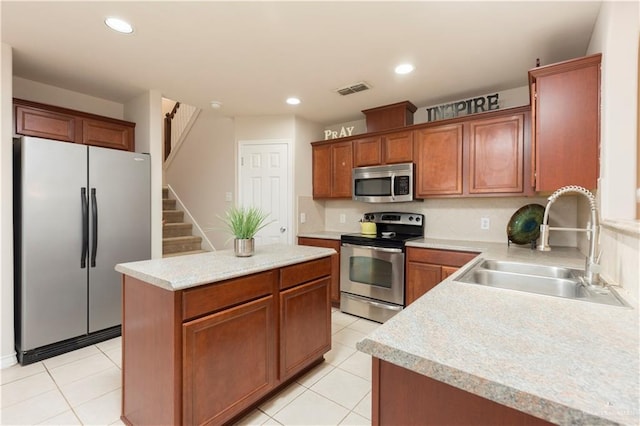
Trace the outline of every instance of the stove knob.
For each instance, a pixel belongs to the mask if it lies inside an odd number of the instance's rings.
[[[415,220],[414,219],[413,216],[409,216],[408,220],[411,221]]]
[[[419,216],[418,216],[415,218],[416,222],[420,222],[421,221],[421,217]]]

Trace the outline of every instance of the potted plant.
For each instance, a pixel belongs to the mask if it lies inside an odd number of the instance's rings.
[[[226,213],[225,217],[221,218],[227,226],[234,237],[234,252],[236,256],[243,257],[251,256],[254,252],[254,237],[256,233],[271,222],[265,222],[269,214],[264,212],[260,209],[255,207],[232,207]]]

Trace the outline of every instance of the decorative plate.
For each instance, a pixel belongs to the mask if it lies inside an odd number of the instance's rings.
[[[528,204],[517,210],[512,216],[507,226],[507,236],[510,241],[517,244],[528,244],[538,239],[540,232],[540,226],[543,220],[545,207],[538,204]]]

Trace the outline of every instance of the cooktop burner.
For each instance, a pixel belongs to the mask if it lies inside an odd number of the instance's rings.
[[[376,234],[370,234],[354,233],[341,235],[341,242],[350,244],[368,246],[394,248],[404,248],[405,242],[410,240],[422,238],[424,234],[424,215],[421,214],[396,212],[374,212],[374,213],[364,213],[363,221],[372,222],[376,224]]]

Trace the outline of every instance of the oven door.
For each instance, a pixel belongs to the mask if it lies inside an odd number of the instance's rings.
[[[404,262],[405,256],[402,249],[364,246],[342,243],[341,250],[340,284],[342,292],[353,294],[399,305],[404,305]]]

